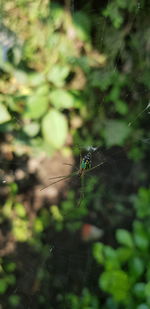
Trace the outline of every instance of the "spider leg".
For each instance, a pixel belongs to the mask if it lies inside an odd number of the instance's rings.
[[[74,165],[66,163],[62,163],[65,165],[69,166],[74,167]],[[76,172],[78,169],[76,166],[75,168]]]
[[[48,187],[60,182],[64,180],[66,180],[74,176],[78,175],[78,172],[77,172],[64,176],[59,176],[55,178],[51,178],[54,179],[61,178],[49,184],[40,190],[41,191],[47,188]]]
[[[73,167],[73,165],[69,163],[63,163],[63,165],[65,165]]]
[[[55,176],[48,178],[48,180],[50,180],[62,178],[67,177],[73,174],[69,174],[69,175]]]
[[[106,160],[93,167],[85,171],[85,173],[87,173],[102,165],[107,162]]]
[[[71,173],[67,175],[58,176],[54,176],[47,179],[50,180],[62,178],[74,176],[78,174],[79,170],[76,171]]]
[[[66,176],[60,179],[49,184],[41,189],[40,191],[42,191],[50,186],[51,186],[62,181],[67,179],[71,177],[71,175],[67,176]]]

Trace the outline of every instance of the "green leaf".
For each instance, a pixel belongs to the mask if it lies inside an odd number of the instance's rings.
[[[23,130],[28,136],[33,137],[37,135],[40,129],[40,126],[38,122],[32,122],[28,124],[26,124],[23,128]]]
[[[29,75],[29,82],[31,85],[32,86],[38,86],[42,84],[45,80],[44,74],[42,73],[33,73]]]
[[[134,201],[134,205],[136,209],[137,213],[137,216],[140,218],[142,218],[150,216],[150,190],[146,188],[140,188],[138,194],[139,195],[135,197]]]
[[[104,260],[104,251],[103,253],[104,246],[103,244],[99,242],[100,243],[95,243],[93,247],[93,253],[94,257],[98,263],[103,264]]]
[[[46,113],[48,106],[49,102],[48,101],[48,92],[47,94],[48,88],[43,86],[44,87],[39,87],[36,93],[28,97],[26,104],[26,109],[24,113],[24,116],[28,118],[37,119],[41,117]]]
[[[4,294],[7,289],[8,284],[7,283],[5,279],[0,279],[0,294]]]
[[[117,112],[121,114],[122,115],[126,115],[128,112],[128,108],[127,104],[123,101],[119,99],[118,98],[115,102],[114,101],[115,105]]]
[[[0,105],[0,124],[4,123],[12,119],[11,118],[11,117],[7,110],[7,109],[1,102]]]
[[[74,103],[74,96],[72,94],[65,90],[61,89],[59,89],[51,91],[50,96],[50,100],[53,105],[58,109],[64,109],[64,108],[68,109],[72,107],[73,107]]]
[[[20,218],[24,218],[26,215],[26,211],[23,205],[19,203],[17,203],[14,208],[16,213]]]
[[[40,219],[44,227],[47,227],[50,223],[50,213],[45,209],[44,208],[41,214]]]
[[[134,221],[134,240],[136,245],[139,249],[143,251],[147,251],[149,247],[149,235],[145,229],[145,228],[142,223],[141,223],[138,221]]]
[[[143,251],[147,251],[149,246],[149,236],[142,223],[138,221],[134,221],[134,240],[137,247]]]
[[[40,233],[44,230],[44,228],[42,220],[40,218],[36,218],[34,222],[34,228],[35,232]]]
[[[103,91],[108,89],[112,83],[112,80],[116,78],[116,72],[112,71],[106,72],[108,71],[94,71],[93,73],[92,71],[89,77],[91,86],[96,87],[97,87],[101,90]]]
[[[64,115],[57,111],[53,109],[44,117],[44,118],[42,122],[42,129],[43,135],[45,140],[55,148],[58,149],[62,147],[65,142],[67,136],[68,130],[67,121]]]
[[[116,250],[109,246],[105,246],[104,249],[104,251],[106,258],[112,259],[116,259],[117,257],[117,255]]]
[[[14,76],[17,81],[17,83],[19,83],[24,85],[28,83],[28,76],[26,72],[25,71],[17,70],[15,71],[14,72]]]
[[[128,153],[129,160],[130,159],[131,159],[135,161],[136,162],[140,161],[144,156],[144,153],[141,149],[141,147],[140,149],[138,145],[137,148],[134,144],[134,147],[131,149],[130,150]]]
[[[147,263],[146,268],[146,280],[149,281],[150,281],[150,263]]]
[[[133,291],[136,296],[137,297],[141,299],[142,297],[144,300],[145,296],[145,288],[146,284],[142,282],[139,282],[135,284],[133,288]]]
[[[125,300],[127,297],[130,286],[129,283],[129,279],[127,275],[124,271],[120,270],[110,270],[112,271],[107,271],[101,274],[99,282],[101,288],[105,291],[111,294],[114,298],[114,299],[118,301]]]
[[[10,262],[6,264],[4,268],[5,270],[5,271],[9,272],[13,272],[15,270],[16,266],[17,265],[13,262]]]
[[[131,235],[127,230],[122,229],[118,229],[116,232],[116,236],[117,240],[119,243],[127,246],[131,248],[133,247],[133,243]]]
[[[105,246],[104,249],[104,259],[105,269],[108,270],[112,270],[120,268],[119,262],[116,250],[109,246]]]
[[[56,28],[60,27],[62,23],[64,18],[64,14],[63,9],[59,5],[55,3],[56,4],[53,4],[51,8],[52,10],[53,22]]]
[[[149,309],[149,306],[147,304],[143,303],[141,304],[140,305],[135,308],[137,309]]]
[[[16,295],[10,295],[9,298],[9,302],[13,307],[17,307],[15,306],[19,305],[20,301],[20,296]]]
[[[123,20],[124,20],[118,7],[119,6],[117,6],[115,1],[113,1],[109,3],[103,12],[103,14],[105,17],[109,17],[113,25],[116,29],[120,28],[121,24],[122,26]]]
[[[118,120],[107,120],[107,122],[105,126],[104,135],[105,140],[108,147],[112,147],[114,145],[123,145],[124,141],[128,136],[130,132],[130,128],[128,127],[126,123]]]
[[[144,259],[143,261],[141,258],[137,257],[132,257],[134,258],[130,259],[129,264],[130,269],[130,273],[137,278],[142,275],[145,269]]]
[[[24,242],[28,240],[30,236],[30,232],[28,226],[28,222],[21,219],[22,218],[17,217],[13,222],[13,230],[12,228],[13,235],[17,241],[22,242]]]
[[[150,282],[148,282],[145,287],[145,294],[147,298],[150,298]]]
[[[133,249],[132,249],[128,247],[121,247],[116,250],[118,258],[119,261],[123,263],[131,259],[131,258],[133,254]]]
[[[64,85],[66,77],[68,76],[69,72],[69,67],[67,66],[55,65],[55,66],[51,68],[49,72],[47,78],[48,76],[48,80],[54,84],[55,86],[60,87]]]
[[[90,18],[88,16],[81,12],[77,12],[73,14],[73,21],[77,34],[79,38],[80,39],[84,41],[88,41],[90,37],[90,33],[91,23]]]
[[[8,285],[14,285],[16,282],[16,278],[14,274],[10,274],[6,277],[5,278],[6,282],[7,280]]]

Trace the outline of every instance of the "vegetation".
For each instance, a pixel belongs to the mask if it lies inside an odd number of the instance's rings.
[[[147,0],[135,1],[112,0],[108,1],[76,1],[6,0],[1,3],[0,46],[0,132],[1,145],[0,176],[2,189],[1,194],[0,218],[1,230],[0,238],[1,242],[0,254],[1,258],[0,279],[1,308],[31,308],[114,309],[148,309],[150,305],[150,196],[148,166],[149,148],[149,82],[150,78],[149,61],[150,44],[149,7]],[[55,165],[56,176],[62,175],[59,166],[73,156],[75,166],[79,158],[79,150],[76,145],[85,150],[90,145],[99,147],[107,159],[102,168],[95,169],[90,177],[86,177],[82,204],[78,207],[77,202],[81,188],[78,179],[70,180],[67,186],[56,187],[57,194],[53,196],[41,192],[41,179],[44,168],[33,170],[28,165],[32,160],[38,165],[44,152],[50,159],[50,169]],[[94,226],[100,231],[98,239],[91,231]],[[49,177],[47,164],[45,183]],[[98,151],[98,161],[104,156]],[[85,242],[85,232],[89,234],[87,238]]]

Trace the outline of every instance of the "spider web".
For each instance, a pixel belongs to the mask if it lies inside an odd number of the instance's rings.
[[[92,290],[98,289],[98,277],[95,275],[97,266],[93,264],[91,253],[91,245],[82,243],[79,235],[69,235],[65,232],[56,232],[49,238],[49,234],[42,236],[45,243],[45,253],[39,251],[31,252],[28,246],[17,245],[16,252],[16,256],[12,256],[14,260],[19,257],[21,261],[17,271],[17,280],[15,286],[10,290],[9,295],[14,294],[21,296],[22,301],[19,308],[41,308],[37,303],[38,294],[42,293],[41,303],[49,291],[50,308],[54,308],[56,305],[61,308],[68,308],[67,298],[65,299],[67,293],[73,292],[81,296],[81,291],[86,287]],[[104,209],[103,202],[112,203],[110,202],[107,190],[111,190],[111,183],[116,180],[117,191],[124,192],[129,186],[129,181],[132,182],[135,170],[138,166],[134,166],[134,171],[131,171],[130,164],[124,166],[124,161],[127,159],[124,154],[126,150],[114,150],[114,156],[111,148],[110,152],[105,153],[99,150],[94,153],[93,161],[95,166],[101,161],[106,160],[106,164],[99,168],[94,170],[94,176],[101,176],[101,182],[105,181],[102,175],[109,177],[109,185],[106,186],[105,193],[98,206],[101,209],[96,208],[96,212],[91,215],[87,215],[85,221],[94,224],[95,220],[92,216],[99,215],[100,219],[104,212],[108,213],[108,222],[100,222],[99,226],[106,225],[106,238],[112,239],[112,226],[109,230],[109,214],[112,214],[111,208]],[[23,172],[23,183],[26,176],[28,180],[28,170],[26,164],[26,158],[17,160],[20,162],[11,162],[4,165],[3,157],[0,162],[1,168],[1,177],[0,181],[3,186],[12,181],[17,165]],[[134,119],[129,122],[129,126],[133,126],[139,117],[145,117],[145,113],[149,113],[150,103],[147,102],[138,115]],[[42,271],[49,279],[49,287],[46,280],[48,278],[43,278],[38,287],[38,282],[34,282],[37,271],[40,268],[42,278]],[[101,34],[99,39],[100,47],[103,47],[103,38],[105,37],[106,21],[104,17]],[[78,2],[71,0],[70,4],[72,15],[78,6]],[[123,183],[119,185],[121,177],[116,177],[116,171],[124,172]],[[150,138],[146,137],[138,140],[145,145],[150,144]],[[137,11],[133,19],[133,23],[138,13],[140,13],[141,7],[140,0],[137,3]],[[121,202],[121,194],[113,197]],[[123,48],[120,44],[118,60]],[[142,90],[140,95],[144,96],[146,90]],[[114,71],[117,69],[117,59],[116,66],[113,67]],[[14,120],[20,123],[18,119],[14,116]],[[105,104],[103,99],[101,105]],[[89,14],[95,13],[95,10]],[[117,155],[117,159],[113,158]],[[99,187],[99,183],[95,186]],[[101,198],[98,195],[97,199]]]

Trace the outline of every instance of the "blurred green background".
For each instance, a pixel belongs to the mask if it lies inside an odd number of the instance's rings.
[[[0,9],[0,183],[1,187],[0,208],[0,309],[11,308],[23,309],[27,308],[118,309],[150,309],[150,213],[149,164],[149,95],[150,81],[149,55],[150,51],[149,2],[145,0],[137,1],[133,0],[87,1],[3,0]],[[82,203],[78,208],[78,201],[81,189],[79,179],[70,179],[69,183],[61,182],[43,191],[39,191],[49,183],[48,177],[69,174],[75,167],[79,168],[80,152],[88,150],[88,146],[98,147],[97,157],[92,165],[100,163],[103,157],[106,162],[101,168],[95,169],[89,177],[85,177],[84,196]]]

